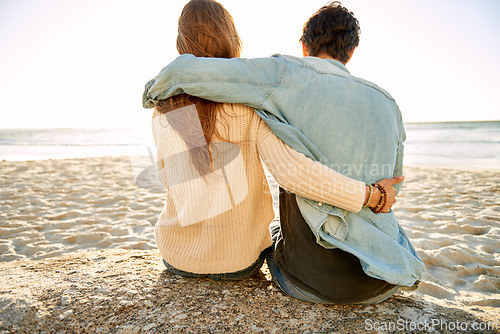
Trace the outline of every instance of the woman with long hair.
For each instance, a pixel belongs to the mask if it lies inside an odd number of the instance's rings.
[[[156,241],[165,265],[171,272],[186,277],[205,277],[217,280],[233,280],[246,278],[256,273],[264,261],[265,252],[272,244],[268,227],[274,216],[273,203],[261,159],[280,186],[294,193],[319,202],[331,204],[356,213],[364,206],[376,207],[382,195],[378,189],[374,190],[360,182],[347,178],[319,163],[312,161],[283,143],[251,108],[238,104],[223,104],[194,97],[181,94],[158,102],[155,106],[152,125],[158,156],[158,165],[160,180],[167,190],[165,206],[155,227]],[[191,54],[198,57],[234,58],[240,56],[241,43],[232,18],[222,5],[213,0],[191,0],[185,6],[179,19],[177,43],[177,49],[180,54]],[[385,186],[387,191],[385,213],[395,201],[395,190],[390,186]]]

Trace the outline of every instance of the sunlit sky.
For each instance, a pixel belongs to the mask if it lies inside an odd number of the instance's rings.
[[[178,55],[175,46],[178,17],[186,1],[182,0],[38,0],[0,0],[0,128],[115,127],[133,127],[150,119],[150,112],[141,108],[141,97],[145,83]],[[500,103],[498,79],[500,75],[500,0],[376,0],[344,0],[343,4],[354,12],[361,24],[361,38],[359,46],[347,67],[353,75],[372,81],[389,91],[396,99],[406,122],[441,121],[500,120]],[[323,0],[292,1],[288,0],[220,0],[232,15],[244,44],[243,57],[263,57],[278,53],[301,56],[299,40],[303,22],[327,1]]]

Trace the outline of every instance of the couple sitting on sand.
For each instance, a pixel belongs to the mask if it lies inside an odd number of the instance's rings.
[[[338,2],[332,2],[322,7],[305,23],[301,39],[304,58],[277,55],[267,58],[239,59],[241,44],[232,17],[221,4],[213,0],[191,0],[185,6],[179,19],[177,49],[181,55],[147,83],[143,98],[144,108],[155,108],[152,124],[157,151],[160,180],[167,190],[165,206],[155,227],[156,241],[168,271],[184,277],[236,280],[253,276],[266,260],[274,281],[283,292],[300,300],[317,303],[354,304],[378,303],[388,298],[400,288],[415,287],[420,279],[423,264],[390,209],[402,180],[403,143],[405,134],[399,109],[391,95],[371,82],[350,75],[345,66],[360,41],[358,20]],[[279,184],[279,219],[275,221],[272,200],[262,162]]]

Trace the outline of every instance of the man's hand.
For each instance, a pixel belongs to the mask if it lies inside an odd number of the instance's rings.
[[[390,212],[391,207],[396,203],[396,198],[397,192],[393,185],[400,183],[404,180],[404,176],[398,176],[390,178],[386,178],[376,182],[383,187],[387,194],[387,201],[384,208],[381,212],[386,213]],[[370,200],[367,205],[370,208],[375,208],[380,201],[382,195],[380,191],[377,187],[373,187],[373,191],[372,196]],[[369,196],[369,186],[367,186],[367,199]]]

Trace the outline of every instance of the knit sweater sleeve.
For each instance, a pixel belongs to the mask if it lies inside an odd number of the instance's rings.
[[[259,126],[257,138],[257,144],[260,157],[278,184],[287,190],[304,197],[320,202],[330,204],[349,211],[356,212],[360,211],[363,205],[366,193],[366,188],[365,183],[351,179],[316,161],[313,161],[284,143],[274,134],[263,120]]]

